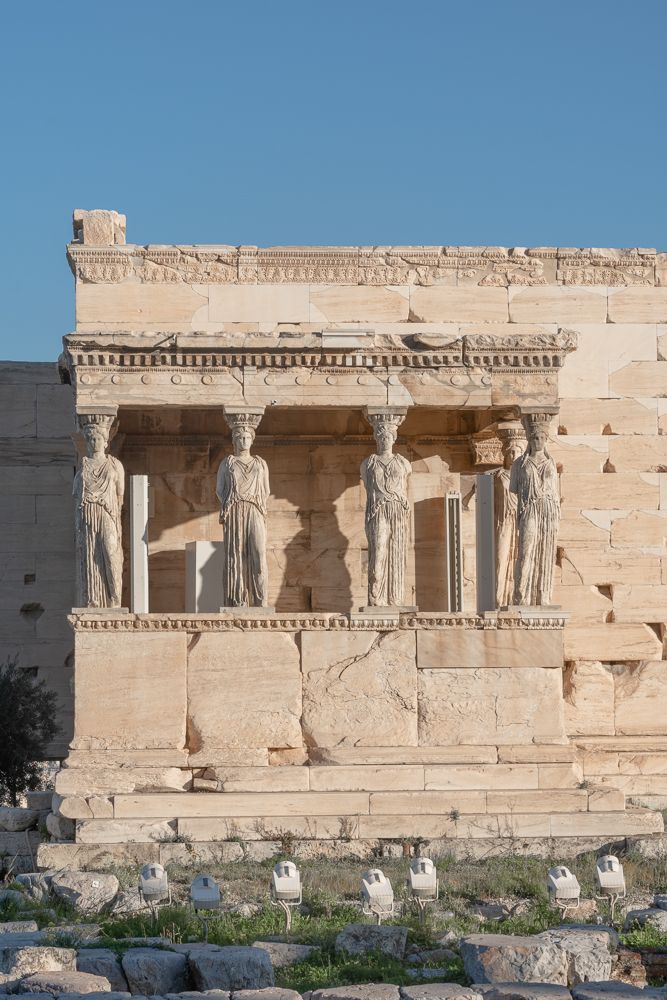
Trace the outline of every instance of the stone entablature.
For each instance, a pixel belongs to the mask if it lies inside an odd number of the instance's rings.
[[[299,337],[289,335],[253,338],[259,342],[255,347],[249,337],[241,345],[230,336],[204,336],[208,342],[198,349],[196,335],[185,337],[157,333],[151,336],[140,333],[111,338],[108,334],[69,335],[65,339],[65,352],[60,361],[62,375],[71,375],[80,368],[95,370],[117,369],[123,372],[144,372],[148,369],[180,369],[276,368],[389,369],[470,368],[507,370],[563,367],[566,355],[576,349],[577,337],[572,331],[562,329],[555,333],[545,330],[529,334],[501,336],[482,334],[468,334],[457,337],[436,334],[406,337],[349,334],[350,347],[333,351],[325,345],[335,334],[315,332]],[[190,339],[190,344],[182,345],[183,339]]]
[[[439,246],[425,247],[272,247],[212,245],[180,246],[133,245],[93,246],[86,240],[68,246],[68,259],[77,280],[89,283],[117,283],[128,281],[148,283],[231,284],[330,284],[379,286],[404,284],[494,287],[561,285],[572,286],[664,285],[667,255],[648,248],[568,248],[546,247],[524,248]]]
[[[200,351],[192,334],[183,345],[179,334],[127,334],[113,338],[106,334],[72,334],[64,338],[65,350],[60,360],[61,377],[75,386],[77,405],[214,405],[361,407],[368,405],[427,406],[473,409],[503,407],[505,413],[541,405],[558,404],[558,374],[568,354],[576,349],[577,336],[563,328],[555,332],[540,329],[530,334],[498,336],[471,334],[453,337],[433,335],[349,337],[346,349],[328,350],[326,331],[297,337],[286,335],[262,339],[255,347],[248,337],[236,347],[230,335],[204,335]]]

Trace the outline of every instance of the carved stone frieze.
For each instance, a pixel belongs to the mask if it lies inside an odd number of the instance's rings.
[[[617,250],[593,248],[589,250],[562,250],[559,255],[557,275],[557,280],[559,284],[580,286],[597,285],[608,286],[655,285],[655,251],[640,249]]]
[[[491,334],[480,334],[468,335],[463,338],[463,360],[465,365],[488,368],[555,368],[562,367],[566,355],[576,349],[577,337],[575,332],[567,330],[560,330],[556,333],[542,332],[529,335],[495,336]]]
[[[145,283],[180,282],[213,284],[226,283],[291,283],[383,285],[403,284],[416,285],[448,284],[486,287],[537,286],[546,284],[619,286],[655,284],[655,250],[640,248],[625,249],[565,248],[448,247],[281,247],[271,248],[219,246],[206,247],[125,245],[118,239],[115,244],[94,246],[89,239],[71,243],[68,249],[69,262],[78,280],[99,283],[117,283],[130,277]]]

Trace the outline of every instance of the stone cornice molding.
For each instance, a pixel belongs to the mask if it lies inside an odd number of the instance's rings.
[[[101,333],[98,342],[94,334],[72,334],[64,338],[64,350],[59,363],[62,378],[72,377],[77,369],[114,373],[135,373],[150,378],[150,374],[162,371],[205,373],[241,368],[282,370],[289,369],[343,371],[365,369],[375,371],[396,371],[420,369],[471,369],[487,371],[548,370],[562,368],[567,354],[575,350],[577,341],[575,332],[562,329],[555,333],[547,331],[523,335],[495,336],[491,334],[466,334],[439,348],[413,347],[408,337],[398,344],[375,346],[371,345],[347,351],[332,351],[321,348],[321,335],[312,335],[313,347],[307,349],[290,347],[288,343],[269,348],[219,346],[200,350],[178,347],[178,343],[165,345],[173,336],[155,334],[155,345],[147,345],[143,336],[140,343],[133,344],[131,335],[126,335],[126,342],[109,346],[108,337]]]
[[[289,632],[330,630],[375,631],[439,629],[494,630],[516,629],[523,630],[551,630],[564,628],[567,621],[567,615],[560,612],[543,612],[540,608],[539,613],[503,612],[474,615],[451,613],[407,613],[398,615],[398,621],[366,616],[362,620],[340,613],[279,614],[253,617],[193,613],[155,614],[100,613],[93,610],[73,613],[67,618],[74,631],[186,632],[191,633],[228,631],[232,630]]]
[[[128,281],[148,283],[257,284],[305,283],[362,285],[429,284],[489,287],[518,287],[548,285],[601,286],[656,285],[656,264],[664,265],[665,256],[650,248],[566,248],[546,247],[524,248],[440,246],[430,247],[285,247],[259,248],[254,246],[200,245],[143,246],[119,243],[100,247],[76,241],[68,245],[68,261],[78,281],[89,283],[117,283]]]

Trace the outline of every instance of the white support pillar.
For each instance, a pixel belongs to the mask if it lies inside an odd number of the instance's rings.
[[[446,494],[445,502],[446,571],[448,587],[447,612],[459,612],[463,610],[463,558],[462,535],[461,506],[461,495],[457,491]]]
[[[148,522],[149,514],[148,477],[144,475],[131,475],[130,480],[130,555],[131,593],[130,610],[135,613],[149,613],[148,563]]]
[[[496,580],[494,514],[494,476],[488,473],[476,475],[476,578],[477,612],[495,611],[496,607]]]

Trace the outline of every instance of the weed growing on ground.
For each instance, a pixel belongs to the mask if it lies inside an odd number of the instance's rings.
[[[639,950],[649,948],[667,952],[667,934],[648,924],[642,926],[635,924],[631,929],[621,935],[622,942],[628,947]]]

